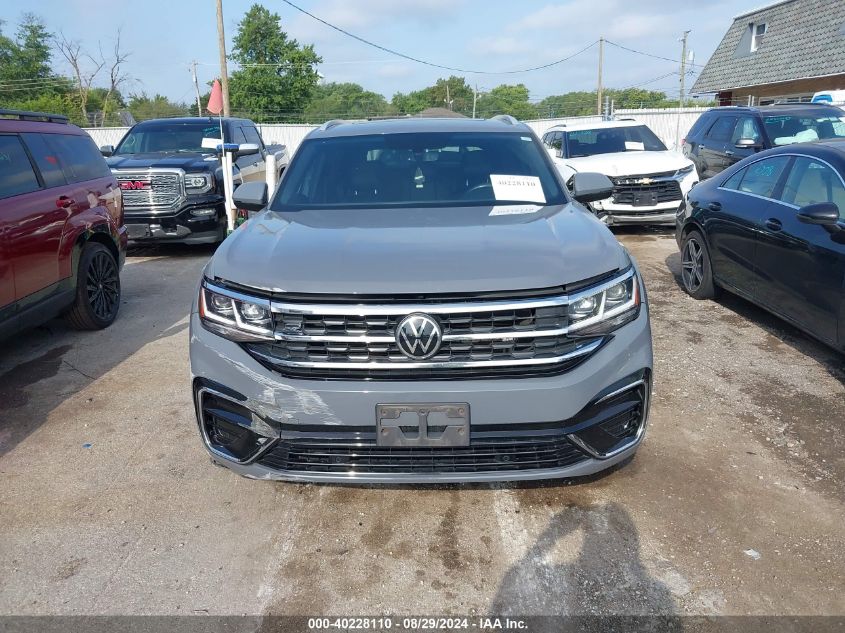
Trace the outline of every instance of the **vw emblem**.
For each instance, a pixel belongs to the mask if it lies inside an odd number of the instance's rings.
[[[439,351],[442,341],[442,331],[440,325],[431,317],[425,314],[417,313],[406,316],[397,324],[395,340],[401,352],[410,359],[421,360],[432,357]]]

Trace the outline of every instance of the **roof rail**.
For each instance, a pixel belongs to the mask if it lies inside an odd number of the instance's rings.
[[[333,119],[335,120],[330,120],[321,125],[319,128],[322,132],[330,129],[338,125],[345,123],[345,121],[341,119]]]
[[[28,111],[4,109],[0,109],[0,117],[11,118],[16,118],[20,120],[37,121],[43,121],[59,123],[68,123],[69,119],[66,115]]]
[[[511,115],[503,114],[499,114],[501,115],[496,115],[490,118],[490,120],[495,120],[512,125],[516,125],[520,122]]]

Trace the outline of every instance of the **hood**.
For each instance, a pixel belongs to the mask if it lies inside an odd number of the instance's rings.
[[[577,172],[595,172],[602,173],[610,177],[623,176],[642,175],[674,171],[692,164],[690,160],[678,153],[670,151],[631,151],[629,152],[611,153],[579,158],[558,159]]]
[[[424,209],[314,210],[291,212],[265,211],[239,227],[218,249],[205,272],[208,276],[275,293],[387,294],[487,292],[546,288],[580,281],[628,266],[628,256],[609,230],[582,207],[572,204],[560,206],[520,208],[512,207],[512,214],[502,214],[503,208],[479,207]]]
[[[207,171],[215,169],[220,162],[215,156],[198,153],[145,153],[137,154],[115,155],[106,159],[110,169],[131,170],[138,170],[152,168],[178,168],[187,171]]]

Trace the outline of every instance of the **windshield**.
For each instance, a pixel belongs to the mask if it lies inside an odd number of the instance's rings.
[[[136,126],[127,134],[115,150],[115,154],[162,153],[182,152],[207,153],[211,150],[202,148],[202,138],[220,138],[220,125],[204,121],[183,123],[169,122]]]
[[[763,121],[768,135],[775,146],[804,142],[810,142],[824,139],[845,138],[845,123],[841,120],[845,117],[809,115],[779,115],[764,117]]]
[[[553,173],[546,154],[531,136],[524,133],[469,133],[435,132],[367,135],[308,140],[301,145],[271,205],[272,210],[295,210],[307,208],[423,206],[428,207],[495,205],[509,203],[562,204],[567,199]]]
[[[566,157],[573,158],[591,156],[601,154],[637,151],[666,151],[666,147],[654,133],[646,125],[612,128],[603,128],[583,130],[574,130],[566,133]]]

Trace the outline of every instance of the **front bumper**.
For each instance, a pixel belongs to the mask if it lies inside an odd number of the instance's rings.
[[[592,203],[592,208],[607,225],[625,225],[642,224],[674,225],[679,210],[686,196],[698,180],[694,172],[681,177],[677,182],[680,189],[680,197],[674,200],[662,202],[649,206],[636,206],[629,204],[618,204],[613,197]]]
[[[262,365],[237,344],[211,333],[202,326],[196,313],[192,314],[190,351],[194,393],[201,436],[214,461],[250,478],[299,481],[404,483],[534,480],[592,475],[626,459],[635,452],[645,432],[651,384],[652,350],[647,308],[644,304],[637,319],[614,332],[605,345],[580,365],[562,374],[553,376],[475,380],[387,381],[315,380],[286,378]],[[542,450],[554,453],[555,467],[510,467],[497,461],[495,469],[457,467],[468,454],[452,448],[453,462],[437,451],[425,453],[423,464],[410,460],[381,468],[385,454],[374,445],[377,404],[468,403],[470,412],[470,451],[473,455],[496,435],[518,442],[556,442],[554,447],[543,445]],[[200,391],[206,389],[219,394],[251,412],[250,431],[260,437],[254,453],[240,462],[211,446],[203,419]],[[635,434],[600,456],[591,445],[579,446],[577,442],[597,428],[585,413],[598,411],[614,392],[640,379],[645,396]],[[324,466],[309,464],[308,469],[279,467],[282,458],[299,449],[296,441],[325,442],[338,435],[358,437],[357,452],[339,455],[326,450]],[[364,457],[371,458],[366,468],[349,464]],[[548,452],[536,464],[549,464]],[[504,459],[501,451],[496,451],[496,460]],[[404,456],[416,457],[411,451]]]
[[[192,196],[187,203],[174,212],[154,212],[136,208],[125,210],[125,221],[131,240],[138,242],[170,242],[190,244],[215,243],[225,239],[228,224],[225,213],[225,204],[221,196]],[[214,209],[214,215],[194,215],[198,209]]]

